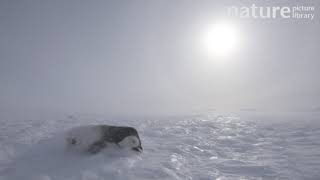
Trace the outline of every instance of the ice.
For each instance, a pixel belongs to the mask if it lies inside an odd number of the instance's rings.
[[[320,179],[320,129],[319,114],[315,113],[311,114],[298,113],[290,114],[260,114],[256,112],[247,112],[240,114],[231,114],[206,113],[194,115],[169,117],[127,118],[108,118],[101,116],[76,115],[59,117],[50,117],[46,119],[18,120],[1,120],[0,143],[0,180],[80,180],[129,179],[133,180],[156,179],[198,180],[225,179]],[[144,150],[141,154],[128,151],[109,149],[95,155],[72,152],[66,150],[65,143],[66,134],[71,128],[92,124],[103,124],[129,126],[134,127],[138,130]]]

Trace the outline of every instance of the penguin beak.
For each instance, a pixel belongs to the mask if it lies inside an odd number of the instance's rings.
[[[142,152],[143,150],[143,149],[140,145],[139,147],[135,147],[131,149],[138,152]]]

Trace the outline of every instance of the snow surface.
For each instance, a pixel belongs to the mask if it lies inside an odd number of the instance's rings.
[[[198,180],[225,179],[320,179],[320,127],[319,114],[306,114],[298,113],[291,115],[263,115],[258,113],[231,115],[221,115],[213,113],[176,117],[148,118],[121,118],[115,119],[84,115],[78,115],[35,120],[25,119],[18,120],[6,119],[1,119],[0,134],[0,180],[79,180],[130,179],[134,180],[155,179],[179,179],[183,180],[194,179]],[[94,155],[77,154],[66,151],[64,138],[67,130],[74,127],[89,124],[103,124],[133,126],[138,130],[144,150],[141,154],[123,151],[106,150],[100,154]]]

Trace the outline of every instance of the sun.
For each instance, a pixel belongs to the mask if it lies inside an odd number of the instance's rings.
[[[204,33],[204,37],[203,39],[204,43],[204,48],[207,54],[219,57],[225,57],[230,56],[235,53],[236,49],[237,51],[240,36],[237,28],[236,25],[226,21],[224,22],[219,22],[212,25],[208,27]]]

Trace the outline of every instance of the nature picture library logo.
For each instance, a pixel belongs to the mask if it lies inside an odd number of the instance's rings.
[[[227,7],[227,12],[229,16],[236,17],[244,18],[265,19],[274,19],[278,18],[289,19],[312,20],[315,20],[315,7],[313,6],[304,5],[286,6],[257,6],[256,4],[252,4],[248,6],[233,6]]]

